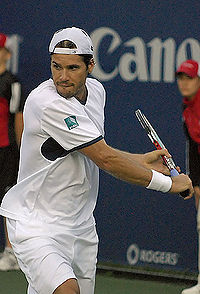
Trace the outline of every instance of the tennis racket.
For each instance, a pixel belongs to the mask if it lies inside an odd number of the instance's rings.
[[[135,111],[136,116],[141,125],[145,130],[152,143],[153,143],[157,150],[166,149],[165,145],[163,143],[159,137],[155,130],[150,123],[146,117],[141,111],[140,109],[139,109]],[[168,168],[172,177],[178,176],[179,174],[177,170],[176,171],[176,166],[172,158],[169,158],[165,156],[162,156],[163,160],[165,164]],[[189,195],[189,190],[187,190],[180,193],[178,194],[184,198]]]

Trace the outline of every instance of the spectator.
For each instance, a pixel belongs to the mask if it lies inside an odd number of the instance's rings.
[[[0,186],[0,202],[1,202],[5,193],[16,183],[18,170],[19,150],[23,126],[22,111],[24,100],[24,96],[21,87],[21,85],[17,77],[7,70],[7,63],[11,57],[12,54],[10,41],[9,37],[2,33],[0,33],[0,179],[1,177]],[[19,267],[10,243],[8,239],[6,227],[2,226],[2,235],[5,235],[5,247],[4,251],[1,255],[0,262],[0,270],[6,271],[7,270],[19,269]]]
[[[189,175],[192,181],[194,189],[195,201],[197,212],[197,229],[199,235],[200,225],[200,213],[199,209],[200,187],[199,188],[200,182],[200,66],[198,62],[194,60],[187,60],[182,63],[176,72],[177,81],[178,87],[180,92],[183,97],[183,115],[184,127],[187,139],[188,145],[187,156],[187,160],[189,164]],[[191,288],[183,290],[181,294],[200,294],[200,276],[199,274],[197,285]],[[200,259],[200,252],[199,257]]]

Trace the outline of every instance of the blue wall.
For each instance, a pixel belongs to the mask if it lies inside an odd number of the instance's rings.
[[[96,69],[93,75],[101,80],[107,91],[106,120],[106,139],[108,143],[117,148],[136,153],[142,153],[154,149],[135,118],[134,111],[138,108],[142,109],[155,127],[177,163],[185,172],[185,140],[182,128],[181,117],[181,100],[174,78],[174,72],[178,64],[190,57],[200,60],[199,31],[200,24],[199,15],[199,0],[183,1],[109,1],[104,0],[90,1],[70,1],[37,0],[33,1],[1,2],[1,15],[0,30],[10,35],[17,35],[22,38],[19,47],[18,74],[25,85],[27,93],[38,84],[50,76],[48,49],[49,41],[54,31],[67,26],[75,26],[83,28],[92,35],[96,50]],[[164,194],[150,191],[121,182],[102,172],[99,199],[95,213],[100,240],[99,261],[109,261],[115,263],[130,264],[191,271],[197,271],[197,249],[196,212],[194,206],[194,200],[184,201],[177,195]]]

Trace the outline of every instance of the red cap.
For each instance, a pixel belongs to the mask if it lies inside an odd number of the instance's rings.
[[[184,73],[189,76],[193,78],[197,76],[200,76],[200,65],[197,61],[193,60],[187,60],[181,64],[178,68],[176,72],[176,74],[180,73]]]

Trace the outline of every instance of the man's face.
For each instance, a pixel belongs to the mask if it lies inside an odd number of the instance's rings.
[[[51,70],[54,83],[56,87],[58,93],[65,98],[69,98],[74,96],[80,100],[85,92],[85,84],[87,75],[92,72],[94,65],[93,63],[89,64],[88,69],[84,62],[82,57],[78,55],[68,54],[70,55],[62,54],[53,54],[51,57]]]
[[[182,96],[185,97],[192,99],[196,94],[200,87],[200,79],[198,76],[193,78],[192,78],[187,75],[183,73],[181,73],[177,78],[177,82],[179,90]]]

